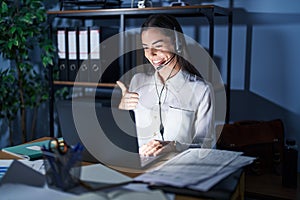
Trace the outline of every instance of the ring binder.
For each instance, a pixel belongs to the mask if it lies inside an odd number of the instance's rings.
[[[79,75],[79,81],[81,81],[85,82],[89,81],[88,68],[89,63],[88,54],[89,54],[88,49],[88,28],[84,27],[79,27],[78,30],[78,34],[77,34],[79,38],[78,39],[79,46],[78,50],[79,54],[79,59],[78,63],[79,69],[78,71]]]
[[[77,55],[77,51],[78,37],[76,37],[77,33],[76,28],[72,27],[69,27],[68,30],[68,41],[67,39],[68,47],[68,61],[69,65],[68,70],[68,80],[71,81],[75,81],[77,74],[78,70]]]
[[[66,40],[67,42],[66,28],[58,28],[57,31],[57,38],[58,56],[58,64],[59,76],[59,80],[63,81],[67,81],[68,79],[68,73],[67,65],[68,67],[67,58],[67,49]]]
[[[102,73],[101,80],[103,82],[116,82],[121,76],[120,68],[119,68],[121,60],[124,55],[120,55],[116,60],[115,58],[116,54],[112,53],[113,48],[115,53],[120,53],[120,45],[119,47],[121,36],[116,34],[118,34],[120,30],[116,27],[112,27],[102,26],[100,28],[101,48],[100,46],[101,63],[102,67],[101,68],[101,75]],[[108,41],[110,42],[106,42],[106,38],[107,39],[115,35],[116,35],[113,39]]]
[[[91,27],[76,27],[58,28],[57,31],[58,58],[59,78],[60,81],[69,81],[92,82],[96,83],[101,82],[105,79],[117,81],[119,77],[116,77],[119,73],[118,69],[119,61],[117,60],[110,64],[106,71],[103,77],[104,70],[102,66],[106,61],[107,59],[110,60],[112,55],[106,51],[106,46],[101,46],[100,43],[111,36],[118,33],[118,28],[93,26]],[[113,47],[119,52],[119,47],[117,43]],[[76,81],[77,74],[78,76]]]
[[[96,26],[93,27],[90,27],[89,30],[88,40],[90,48],[89,47],[90,52],[89,53],[90,57],[89,66],[89,81],[92,82],[100,82],[101,75],[101,71],[100,52],[100,28]]]

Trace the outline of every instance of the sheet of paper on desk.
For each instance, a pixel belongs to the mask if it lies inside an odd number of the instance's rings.
[[[145,192],[141,192],[125,190],[115,190],[106,193],[102,192],[93,192],[87,193],[74,197],[65,200],[167,200],[167,199],[162,191],[156,190],[149,191]]]
[[[39,200],[58,200],[70,198],[74,196],[74,194],[63,192],[60,191],[42,187],[36,187],[20,184],[4,184],[0,186],[0,190],[1,198],[3,198],[3,193],[5,198],[4,199],[20,199]]]
[[[6,184],[11,183],[28,185],[32,186],[41,187],[45,185],[46,179],[45,181],[45,176],[39,172],[33,169],[29,166],[17,160],[13,160],[13,161],[2,178],[0,183],[2,184]]]
[[[43,174],[45,174],[44,164],[43,160],[37,160],[33,161],[25,160],[17,160],[20,162],[26,165],[39,172]],[[12,163],[14,161],[11,159],[0,159],[0,182],[1,180],[1,179],[4,175]]]
[[[197,183],[198,184],[188,186],[188,188],[195,190],[202,191],[204,192],[207,191],[212,188],[215,184],[219,182],[223,179],[230,175],[230,174],[234,172],[238,169],[244,166],[252,163],[255,158],[251,157],[243,156],[239,156],[234,160],[227,166],[220,170],[217,174],[210,178],[201,182]]]
[[[103,183],[109,183],[113,184],[129,182],[133,180],[133,179],[120,173],[105,166],[101,164],[95,164],[91,165],[83,166],[81,169],[81,175],[80,179],[84,181],[98,182]]]
[[[181,187],[185,187],[191,185],[193,185],[210,178],[217,173],[231,162],[242,154],[239,152],[226,151],[211,149],[202,149],[189,149],[186,151],[181,153],[159,167],[149,172],[135,178],[135,180],[140,181],[151,183],[157,183],[164,184],[172,186]]]

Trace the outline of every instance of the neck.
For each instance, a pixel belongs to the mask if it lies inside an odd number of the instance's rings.
[[[177,58],[175,61],[171,63],[167,66],[159,71],[158,74],[162,82],[164,83],[169,79],[176,75],[180,69],[180,67],[177,61]]]

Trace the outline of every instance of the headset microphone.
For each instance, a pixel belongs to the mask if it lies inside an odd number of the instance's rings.
[[[157,67],[158,72],[160,70],[167,65],[175,58],[176,54],[172,54],[174,55],[165,63],[164,63]]]
[[[158,71],[162,69],[165,65],[163,64],[157,67],[157,69]]]

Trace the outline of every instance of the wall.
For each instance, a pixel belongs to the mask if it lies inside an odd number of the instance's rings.
[[[215,4],[226,7],[233,6],[233,31],[232,70],[231,121],[252,119],[263,120],[270,120],[276,118],[280,118],[284,121],[286,137],[296,139],[298,145],[300,145],[300,92],[299,88],[300,84],[300,69],[299,65],[300,61],[299,50],[300,42],[299,38],[300,32],[300,2],[296,0],[281,1],[277,0],[256,0],[246,1],[239,0],[235,1],[215,1]],[[300,172],[300,164],[298,158],[298,168]],[[222,46],[217,50],[222,53]],[[217,44],[223,44],[222,40]]]

